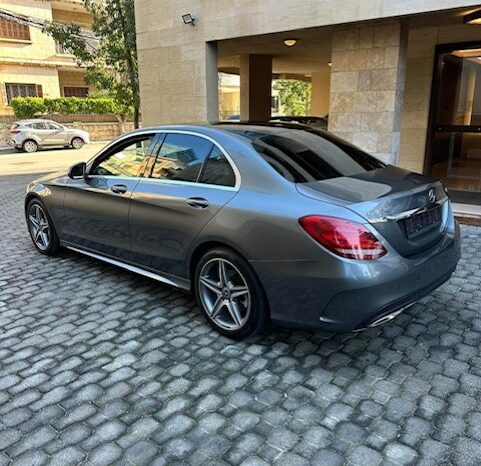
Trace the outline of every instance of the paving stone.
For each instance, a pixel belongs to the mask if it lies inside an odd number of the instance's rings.
[[[66,250],[54,258],[39,255],[31,244],[21,209],[26,184],[37,175],[0,177],[0,215],[9,222],[0,239],[0,465],[71,464],[242,465],[377,465],[413,464],[427,466],[446,463],[463,466],[481,464],[481,358],[478,345],[481,340],[481,240],[481,228],[462,226],[463,256],[450,282],[423,298],[387,325],[358,334],[332,335],[271,328],[268,334],[237,342],[221,337],[207,325],[192,297],[161,284]]]

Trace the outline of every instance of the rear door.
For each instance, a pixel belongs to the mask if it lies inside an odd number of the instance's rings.
[[[69,180],[66,187],[66,193],[64,203],[64,215],[65,221],[62,226],[61,237],[71,244],[106,255],[130,260],[131,247],[128,217],[131,195],[148,163],[154,134],[150,133],[132,135],[123,139],[104,150],[87,167],[89,175],[87,179],[81,178]]]
[[[156,157],[155,163],[149,176],[142,178],[133,192],[129,220],[132,242],[132,250],[134,261],[145,268],[182,277],[186,277],[185,262],[187,250],[195,237],[209,221],[238,191],[233,166],[227,154],[211,139],[199,134],[178,131],[167,133]]]

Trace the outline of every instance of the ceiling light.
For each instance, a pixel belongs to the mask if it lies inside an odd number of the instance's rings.
[[[289,47],[290,47],[294,46],[297,42],[297,39],[285,39],[284,42],[285,45]]]
[[[184,24],[189,24],[193,26],[195,26],[195,17],[194,17],[190,14],[186,14],[182,15],[182,17]]]
[[[463,23],[468,24],[481,24],[481,9],[473,12],[464,16],[463,19]]]

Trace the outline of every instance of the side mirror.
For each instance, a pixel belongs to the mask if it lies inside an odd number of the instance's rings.
[[[68,173],[69,178],[73,179],[78,178],[82,178],[87,179],[86,167],[86,163],[84,162],[80,162],[70,167]]]

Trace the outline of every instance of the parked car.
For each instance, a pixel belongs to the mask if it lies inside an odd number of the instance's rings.
[[[62,246],[194,293],[209,323],[220,333],[236,339],[260,332],[270,319],[284,326],[335,331],[356,331],[384,323],[445,282],[455,270],[460,256],[460,235],[446,191],[439,181],[386,164],[329,133],[297,125],[248,125],[227,123],[211,126],[173,126],[141,129],[119,137],[86,163],[75,164],[67,172],[48,175],[29,184],[25,200],[26,220],[34,244],[40,253],[53,256]]]
[[[25,152],[31,153],[36,151],[40,148],[43,148],[56,146],[71,147],[75,149],[79,149],[85,144],[89,142],[89,132],[79,129],[69,128],[54,121],[41,119],[32,119],[30,120],[21,120],[13,123],[7,136],[7,144]]]
[[[291,123],[296,124],[294,123],[304,124],[310,126],[315,129],[327,130],[328,126],[328,115],[322,117],[310,116],[282,116],[272,117],[271,122],[280,122]]]

